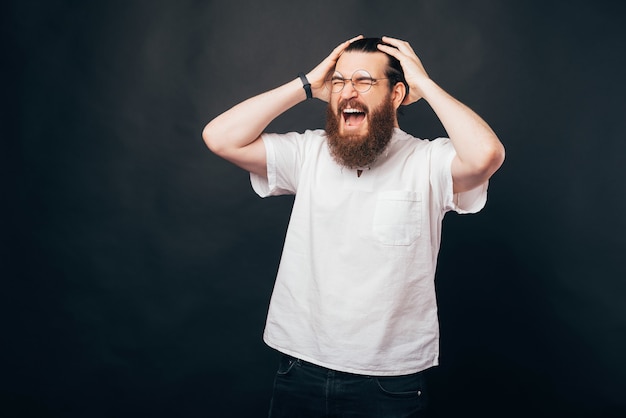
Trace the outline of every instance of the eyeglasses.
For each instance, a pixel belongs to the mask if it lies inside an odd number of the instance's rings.
[[[331,78],[326,83],[332,93],[338,93],[342,91],[347,81],[350,81],[355,90],[360,93],[364,93],[370,90],[372,86],[380,80],[384,80],[388,78],[382,78],[374,79],[366,70],[358,70],[353,73],[352,77],[348,79],[344,78],[342,74],[336,71]]]

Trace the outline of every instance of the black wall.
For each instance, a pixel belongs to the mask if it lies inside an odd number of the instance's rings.
[[[477,216],[446,216],[437,280],[441,325],[441,366],[431,372],[432,416],[520,417],[525,416],[611,417],[626,416],[626,304],[624,158],[626,154],[624,20],[625,6],[611,1],[342,1],[336,2],[258,1],[16,1],[3,5],[2,20],[2,238],[0,294],[0,415],[13,417],[266,416],[277,357],[260,339],[292,200],[288,197],[261,200],[251,191],[247,174],[209,153],[199,136],[205,123],[241,100],[281,84],[314,67],[340,42],[360,33],[370,36],[390,35],[410,41],[434,80],[487,119],[507,148],[507,162],[491,181],[488,206]],[[307,101],[278,118],[269,128],[278,131],[323,127],[324,103]],[[400,122],[403,129],[425,139],[446,135],[427,104],[419,103],[407,108]]]

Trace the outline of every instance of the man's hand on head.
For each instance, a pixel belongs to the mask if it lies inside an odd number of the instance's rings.
[[[338,59],[347,47],[353,42],[363,38],[363,35],[359,35],[337,46],[328,57],[327,57],[317,66],[306,75],[311,85],[312,92],[314,97],[327,102],[330,100],[330,90],[326,88],[325,81],[334,69]]]
[[[405,79],[409,86],[409,94],[404,100],[402,104],[407,105],[419,101],[423,96],[420,86],[423,82],[430,79],[421,61],[408,42],[385,36],[381,39],[391,46],[379,44],[378,46],[379,50],[396,58],[401,64],[404,74]]]

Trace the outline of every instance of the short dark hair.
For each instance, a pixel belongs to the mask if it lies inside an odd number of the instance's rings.
[[[399,82],[401,82],[405,85],[406,91],[405,98],[409,93],[409,86],[405,79],[404,73],[401,65],[398,59],[388,54],[386,54],[388,58],[388,66],[385,72],[385,77],[389,79],[390,83],[390,90]],[[395,48],[395,47],[382,41],[382,38],[362,38],[351,43],[345,50],[345,52],[362,52],[369,53],[382,52],[376,46],[380,44]]]

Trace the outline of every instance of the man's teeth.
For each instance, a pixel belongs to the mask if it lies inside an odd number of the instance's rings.
[[[365,117],[365,111],[353,108],[345,108],[343,110],[344,120],[347,126],[357,125],[361,123]]]

